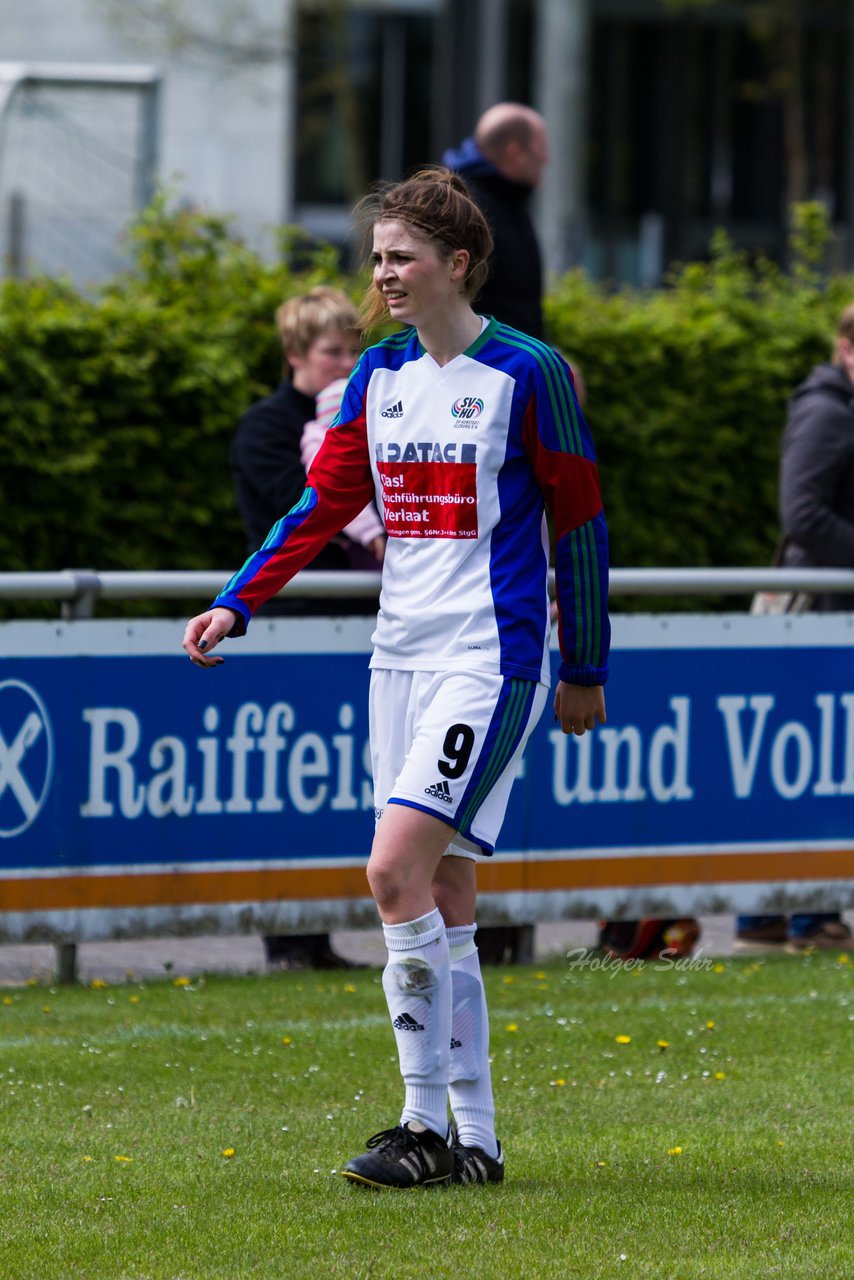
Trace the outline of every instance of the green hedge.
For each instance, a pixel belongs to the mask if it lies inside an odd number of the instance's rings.
[[[228,442],[242,409],[276,384],[281,366],[272,313],[282,298],[320,282],[336,283],[358,296],[361,282],[341,278],[333,250],[313,248],[293,233],[283,234],[280,263],[271,267],[241,242],[226,221],[193,213],[170,213],[159,199],[132,232],[136,269],[89,297],[60,282],[42,279],[5,283],[0,294],[0,468],[0,562],[4,570],[47,570],[70,566],[132,569],[233,567],[243,546],[227,463]],[[587,409],[598,447],[615,564],[645,566],[765,565],[776,539],[776,463],[786,396],[815,362],[826,359],[837,314],[854,295],[854,279],[823,280],[818,270],[827,246],[827,223],[817,205],[795,210],[795,268],[787,275],[767,264],[751,264],[719,235],[708,262],[681,267],[662,291],[614,293],[574,272],[559,280],[546,302],[551,340],[580,364],[587,390]]]
[[[281,298],[322,281],[343,284],[332,249],[313,250],[293,236],[283,237],[282,265],[270,266],[239,242],[224,220],[185,213],[170,215],[159,201],[132,232],[137,270],[113,281],[95,297],[82,296],[64,283],[41,279],[4,284],[0,298],[0,471],[4,488],[0,517],[0,562],[5,570],[46,570],[72,566],[102,569],[229,568],[240,555],[245,541],[236,515],[228,465],[228,441],[244,408],[275,386],[281,375],[281,355],[273,318]]]
[[[611,293],[574,274],[562,279],[548,300],[547,315],[552,342],[578,361],[587,389],[587,410],[599,452],[614,564],[624,566],[767,566],[777,538],[777,480],[780,439],[787,397],[815,364],[828,359],[839,312],[854,296],[854,278],[823,279],[819,271],[828,243],[827,221],[820,206],[808,205],[794,209],[794,268],[788,276],[766,262],[753,265],[720,234],[714,239],[709,262],[690,264],[675,272],[666,290]]]

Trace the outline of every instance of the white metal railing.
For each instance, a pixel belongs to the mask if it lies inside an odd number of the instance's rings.
[[[167,571],[100,571],[69,569],[55,572],[21,573],[0,573],[0,600],[58,600],[67,617],[89,617],[98,599],[213,599],[230,575],[228,571],[209,570]],[[802,591],[818,593],[854,593],[854,570],[763,568],[636,568],[612,569],[610,576],[610,596],[662,596],[752,594],[758,591]],[[303,572],[281,590],[282,597],[339,598],[377,597],[381,574],[370,572]]]

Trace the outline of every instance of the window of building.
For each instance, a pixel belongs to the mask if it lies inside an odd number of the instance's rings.
[[[322,9],[300,10],[297,25],[297,84],[295,192],[297,206],[351,206],[378,178],[396,180],[417,165],[428,162],[433,36],[433,19],[431,14],[357,9],[335,5]]]

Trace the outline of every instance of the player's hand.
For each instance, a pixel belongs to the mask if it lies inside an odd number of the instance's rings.
[[[554,703],[555,716],[560,723],[562,731],[567,734],[583,735],[587,730],[593,730],[597,722],[603,725],[606,721],[604,690],[601,685],[591,686],[583,686],[566,683],[562,681],[557,686]]]
[[[368,545],[369,550],[371,551],[380,565],[383,563],[386,549],[386,535],[382,534],[372,540]]]
[[[211,651],[232,629],[237,615],[233,610],[223,607],[216,607],[193,618],[186,625],[183,641],[183,647],[192,662],[201,667],[212,667],[222,663],[225,659],[218,655],[212,656]]]

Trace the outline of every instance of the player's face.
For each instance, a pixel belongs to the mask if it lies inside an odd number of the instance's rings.
[[[396,221],[381,221],[375,224],[373,234],[373,283],[385,301],[393,319],[417,327],[440,315],[445,308],[460,301],[469,254],[459,249],[448,256],[441,255],[434,244],[404,223]]]
[[[287,353],[288,361],[293,371],[293,384],[300,391],[309,396],[315,396],[336,379],[349,376],[359,357],[361,348],[359,334],[355,331],[334,329],[317,337],[303,354]]]

